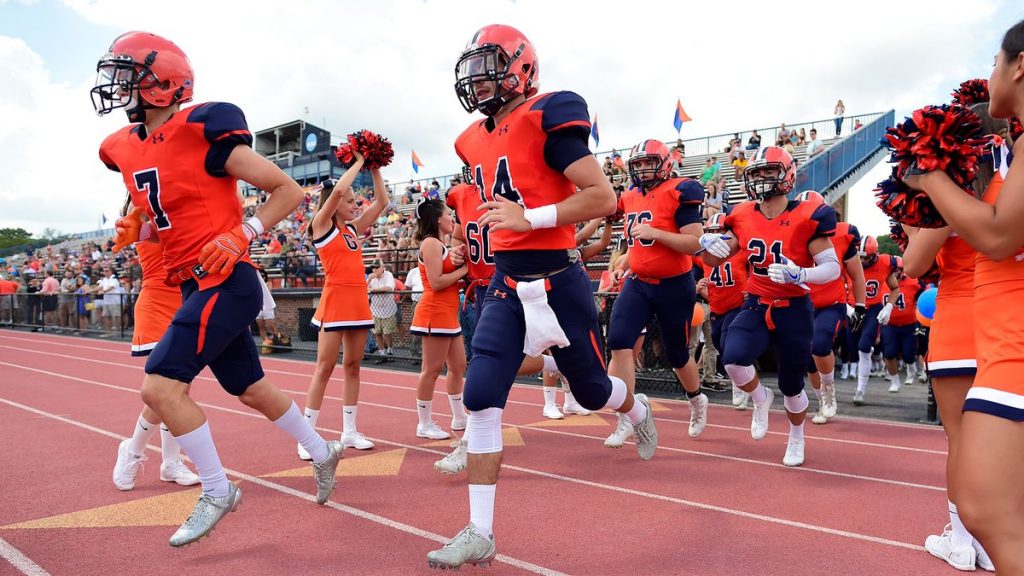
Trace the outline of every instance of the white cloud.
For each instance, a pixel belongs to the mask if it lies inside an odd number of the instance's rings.
[[[628,146],[641,138],[672,136],[671,116],[677,96],[695,120],[683,128],[688,137],[830,117],[836,98],[843,98],[850,114],[897,108],[898,115],[924,103],[942,101],[959,80],[986,73],[1008,19],[995,17],[1000,5],[994,0],[973,2],[968,11],[961,2],[863,2],[853,5],[805,0],[788,3],[738,1],[695,5],[675,2],[559,2],[528,0],[515,2],[433,1],[332,2],[328,0],[231,2],[183,1],[173,6],[120,0],[67,0],[67,5],[90,23],[124,29],[146,29],[173,39],[189,53],[197,73],[196,99],[231,101],[244,108],[253,130],[300,118],[304,107],[310,110],[307,120],[331,130],[336,137],[363,127],[382,132],[396,144],[397,162],[384,175],[395,182],[410,178],[409,151],[413,147],[427,165],[423,174],[453,173],[459,168],[451,143],[471,119],[458,105],[452,89],[454,64],[465,42],[481,24],[507,22],[525,31],[539,50],[542,90],[571,89],[583,95],[600,118],[603,148]],[[89,108],[86,92],[93,70],[63,85],[48,78],[38,57],[23,46],[0,49],[0,83],[19,86],[0,95],[0,141],[5,151],[16,145],[1,135],[15,132],[19,159],[0,158],[0,226],[16,220],[37,231],[50,224],[67,230],[91,228],[100,208],[116,209],[120,201],[120,180],[96,162],[95,150],[104,133],[115,130],[123,118],[97,120]],[[34,68],[28,81],[15,77],[27,62]],[[49,208],[19,205],[31,199],[49,202]],[[75,46],[100,56],[107,46]],[[58,167],[67,174],[55,185],[52,173]],[[12,112],[17,128],[5,125]]]

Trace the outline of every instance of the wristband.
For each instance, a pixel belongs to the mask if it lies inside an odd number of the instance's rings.
[[[549,228],[554,228],[557,224],[557,209],[555,204],[550,204],[533,209],[525,209],[523,215],[525,220],[529,222],[532,229]]]
[[[251,241],[257,236],[263,233],[264,229],[264,225],[258,217],[254,216],[244,222],[242,226],[244,234],[249,241]]]

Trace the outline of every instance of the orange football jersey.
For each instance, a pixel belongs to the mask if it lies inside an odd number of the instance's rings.
[[[864,266],[866,300],[865,305],[869,307],[883,302],[883,298],[887,296],[889,289],[886,281],[891,274],[898,273],[899,268],[895,256],[884,254],[879,254],[876,262],[870,266]]]
[[[677,233],[684,226],[701,222],[700,207],[704,198],[704,188],[693,179],[673,178],[661,183],[647,192],[634,186],[623,192],[619,199],[619,208],[625,216],[624,233],[627,241],[629,265],[632,272],[638,275],[653,278],[668,278],[688,272],[692,269],[692,257],[674,250],[666,245],[653,240],[636,239],[633,235],[636,227],[645,223],[657,229]]]
[[[241,110],[230,103],[206,103],[180,110],[150,135],[142,124],[129,125],[108,136],[101,145],[99,155],[108,168],[121,173],[135,206],[144,209],[156,228],[163,251],[165,268],[170,273],[196,265],[201,248],[220,234],[239,226],[242,221],[242,209],[236,180],[225,172],[225,163],[236,145],[251,146],[252,138]],[[203,287],[214,286],[225,279],[224,275],[204,278]],[[247,253],[242,261],[251,262]]]
[[[698,259],[708,281],[708,298],[710,311],[715,314],[722,314],[742,305],[747,282],[747,266],[746,255],[743,251],[739,251],[726,261],[717,266],[711,267],[702,260]]]
[[[822,285],[811,285],[811,298],[814,308],[818,309],[823,308],[839,303],[847,303],[847,281],[844,263],[851,258],[857,257],[857,252],[860,241],[860,234],[856,227],[846,222],[837,222],[835,235],[830,238],[843,271],[837,279]]]
[[[482,280],[491,278],[494,274],[495,267],[493,254],[489,232],[489,228],[478,223],[479,218],[483,216],[484,211],[477,208],[483,203],[478,186],[469,184],[461,184],[454,187],[446,194],[446,205],[453,210],[457,221],[462,230],[467,247],[466,258],[468,269],[468,276],[470,280]]]
[[[796,284],[777,284],[768,278],[768,268],[770,264],[783,262],[783,258],[801,267],[814,267],[813,258],[808,249],[809,242],[815,238],[833,236],[836,228],[836,215],[831,206],[808,202],[790,201],[784,211],[777,218],[769,219],[764,216],[757,202],[747,201],[736,206],[726,218],[725,225],[737,239],[740,252],[744,254],[749,264],[748,292],[764,298],[792,298],[807,295],[808,291]]]
[[[365,288],[367,284],[363,260],[361,244],[357,230],[350,224],[346,224],[344,228],[340,229],[332,225],[325,235],[313,241],[324,270],[325,278],[325,285],[359,286]]]
[[[906,326],[917,322],[916,315],[916,302],[918,294],[922,291],[921,283],[916,279],[904,275],[899,281],[900,291],[893,308],[890,318],[889,325],[896,326]],[[889,299],[889,293],[885,292],[883,296],[883,302],[887,303]]]
[[[535,208],[560,202],[574,194],[577,187],[562,173],[567,166],[590,152],[583,153],[576,147],[550,145],[552,140],[574,129],[589,134],[590,124],[586,102],[573,92],[553,92],[532,97],[519,106],[497,125],[489,118],[475,122],[458,137],[455,144],[457,154],[471,168],[483,201],[493,200],[498,196],[520,203],[525,208]],[[506,230],[491,231],[490,238],[493,252],[535,250],[570,250],[575,248],[573,224],[521,232]]]

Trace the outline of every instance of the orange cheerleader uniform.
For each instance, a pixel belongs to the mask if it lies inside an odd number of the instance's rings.
[[[420,278],[423,284],[423,293],[415,309],[410,330],[412,334],[423,336],[433,336],[454,337],[461,335],[461,327],[458,316],[459,300],[459,283],[456,282],[438,292],[431,288],[424,263],[420,258],[419,263]],[[449,250],[445,246],[443,252],[442,273],[450,273],[458,268],[451,262]]]
[[[927,360],[927,370],[932,377],[974,376],[977,370],[972,312],[974,292],[973,288],[976,253],[964,240],[952,232],[939,251],[936,258],[940,276],[935,313],[930,326]]]
[[[352,225],[348,224],[341,231],[334,225],[321,237],[313,241],[324,269],[326,279],[318,305],[311,322],[312,327],[326,331],[333,331],[357,329],[368,329],[373,327],[373,320],[370,309],[361,248],[358,238],[358,233]]]
[[[974,328],[978,357],[978,370],[972,387],[964,404],[964,410],[983,412],[1014,421],[1024,421],[1024,357],[1024,324],[1019,306],[1024,299],[1024,248],[1012,256],[1002,261],[994,261],[979,252],[976,259],[974,281]],[[993,206],[1001,190],[1003,179],[998,173],[991,182],[982,199]]]
[[[163,262],[163,250],[158,242],[137,242],[135,246],[142,271],[142,288],[134,307],[134,328],[131,347],[131,356],[147,356],[155,347],[166,331],[182,302],[182,296],[179,288],[168,286],[164,281],[167,276]]]

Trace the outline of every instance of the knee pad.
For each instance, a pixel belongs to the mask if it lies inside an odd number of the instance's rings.
[[[733,364],[726,364],[725,369],[733,384],[737,386],[742,386],[751,382],[756,377],[756,372],[753,366],[741,366]]]
[[[469,412],[465,437],[467,444],[467,453],[484,454],[501,452],[503,448],[501,422],[503,410],[499,408],[488,408],[483,410]]]
[[[624,381],[618,377],[609,375],[608,377],[611,383],[611,393],[604,406],[594,409],[597,410],[607,408],[615,410],[621,407],[625,400],[628,392],[627,387]]]
[[[784,396],[784,405],[788,413],[798,414],[805,411],[809,405],[809,400],[805,392],[801,391],[800,393],[794,396]]]

